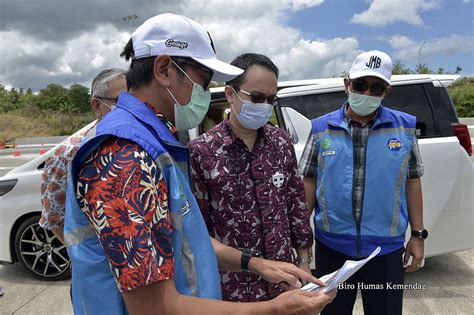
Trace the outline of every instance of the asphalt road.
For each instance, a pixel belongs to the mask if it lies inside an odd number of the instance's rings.
[[[406,275],[406,283],[414,286],[425,287],[425,290],[406,290],[404,296],[404,314],[474,314],[474,249],[438,256],[426,259],[425,267],[418,272]],[[69,296],[69,290],[70,280],[55,282],[47,282],[36,280],[25,271],[19,263],[11,266],[0,266],[0,284],[5,288],[5,294],[0,299],[0,314],[13,314],[17,315],[30,314],[44,314],[53,315],[72,314]],[[354,314],[363,314],[361,301],[359,298],[355,305]]]

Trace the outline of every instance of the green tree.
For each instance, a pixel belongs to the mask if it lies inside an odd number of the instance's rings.
[[[33,107],[31,106],[37,107],[37,95],[33,94],[33,93],[31,88],[28,88],[23,96],[22,101],[22,107],[24,108]]]
[[[395,60],[395,62],[393,65],[392,74],[396,75],[403,74],[412,74],[413,72],[410,68],[403,64],[402,64],[400,60]]]
[[[70,106],[66,105],[66,107],[69,110],[82,112],[86,112],[90,110],[90,104],[89,99],[90,101],[89,89],[86,87],[79,84],[73,84],[67,92],[67,96]]]
[[[22,100],[22,96],[21,91],[18,90],[14,88],[11,88],[8,94],[8,106],[9,110],[13,110],[17,109],[21,107]]]
[[[38,107],[43,110],[57,110],[60,104],[68,103],[67,89],[62,86],[58,84],[50,83],[46,88],[41,90],[38,96]]]
[[[451,96],[456,107],[457,112],[459,117],[474,117],[474,78],[470,77],[466,77],[457,81],[448,87],[448,90]]]
[[[9,96],[8,92],[5,88],[5,86],[0,83],[0,112],[6,112],[8,111],[10,106],[9,101]]]
[[[420,64],[416,66],[415,73],[420,74],[431,74],[434,72],[426,65],[428,64]]]

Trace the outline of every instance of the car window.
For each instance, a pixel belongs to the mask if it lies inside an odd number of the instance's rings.
[[[410,85],[404,85],[394,86],[391,93],[383,100],[384,106],[416,116],[417,120],[416,132],[419,137],[450,136],[452,133],[451,122],[457,121],[456,115],[452,108],[453,108],[451,100],[445,88],[436,88],[431,84],[412,84]],[[309,95],[305,95],[282,97],[280,101],[281,106],[286,107],[291,107],[309,119],[313,119],[337,109],[348,99],[343,90],[339,92],[321,93]]]
[[[340,108],[347,98],[344,92],[340,90],[340,92],[323,93],[319,94],[306,95],[289,97],[285,97],[280,100],[281,106],[286,107],[290,107],[294,109],[309,119],[313,119]]]
[[[417,136],[421,138],[425,137],[438,135],[435,128],[433,112],[426,92],[422,84],[415,84],[409,85],[394,86],[390,94],[383,100],[383,104],[387,107],[407,113],[416,116],[417,120]]]
[[[446,88],[442,87],[433,87],[435,86],[429,88],[433,91],[432,94],[435,95],[432,100],[434,111],[435,117],[434,115],[435,122],[438,122],[438,126],[439,132],[441,136],[453,136],[454,134],[452,123],[458,122],[457,114],[454,105],[450,96]]]

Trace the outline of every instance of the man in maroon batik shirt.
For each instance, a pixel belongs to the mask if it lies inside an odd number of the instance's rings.
[[[283,289],[277,284],[269,283],[256,274],[248,272],[248,261],[253,257],[261,255],[267,259],[293,263],[310,273],[311,249],[313,240],[302,180],[297,171],[297,161],[290,136],[282,129],[267,124],[273,110],[277,89],[278,69],[269,58],[263,55],[248,53],[237,57],[231,64],[245,70],[242,75],[226,83],[225,94],[231,109],[229,118],[189,143],[192,170],[193,188],[211,236],[225,244],[243,250],[241,269],[230,272],[221,272],[221,281],[224,300],[245,302],[269,300],[281,293]]]

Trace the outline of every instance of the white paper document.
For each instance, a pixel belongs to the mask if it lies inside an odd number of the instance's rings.
[[[306,285],[301,288],[303,290],[310,291],[314,291],[329,292],[337,288],[339,284],[344,282],[348,279],[370,260],[374,257],[380,252],[381,248],[377,247],[370,255],[370,256],[362,260],[358,261],[347,260],[341,268],[337,270],[330,274],[325,275],[320,278],[327,286],[321,287],[316,284],[310,283]]]

